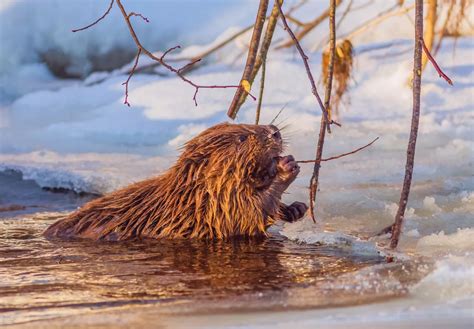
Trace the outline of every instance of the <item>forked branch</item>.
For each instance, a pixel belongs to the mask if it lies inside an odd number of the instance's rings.
[[[95,25],[105,18],[109,14],[115,1],[119,8],[137,48],[137,54],[132,68],[127,79],[123,84],[125,85],[125,97],[124,104],[130,106],[128,99],[128,95],[129,83],[137,67],[140,55],[144,55],[157,62],[170,71],[174,73],[182,80],[196,89],[193,96],[193,101],[197,107],[197,94],[200,89],[229,88],[234,88],[241,89],[241,85],[201,85],[196,83],[189,79],[184,75],[184,71],[200,60],[198,59],[194,60],[182,67],[178,69],[169,64],[165,60],[165,56],[170,52],[176,49],[180,48],[180,46],[173,47],[164,52],[162,56],[158,57],[145,48],[141,43],[137,35],[131,22],[131,17],[138,17],[142,19],[146,22],[149,22],[148,18],[139,13],[132,12],[127,13],[122,3],[122,0],[111,0],[108,8],[102,16],[92,23],[80,29],[73,30],[73,32],[81,31],[89,28]],[[255,101],[255,96],[249,94]],[[243,92],[248,92],[244,90]]]

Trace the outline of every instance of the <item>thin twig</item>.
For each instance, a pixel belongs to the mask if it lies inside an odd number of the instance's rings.
[[[291,39],[276,47],[276,49],[288,48],[295,44],[295,39],[299,41],[303,38],[311,31],[321,23],[327,18],[329,17],[330,8],[329,10],[329,8],[326,10],[319,16],[312,21],[306,24],[305,25],[301,31],[297,34],[295,38],[291,38]],[[343,0],[336,0],[336,6],[338,6],[342,1]]]
[[[328,115],[327,110],[324,105],[317,91],[316,85],[309,65],[308,60],[308,56],[304,52],[299,42],[290,28],[287,22],[284,14],[280,5],[278,1],[276,1],[280,14],[281,19],[285,29],[293,40],[296,47],[303,61],[306,71],[309,80],[312,88],[312,92],[314,96],[315,96],[323,114],[325,121],[327,123],[327,128],[329,133],[331,132],[330,127],[331,122]]]
[[[345,153],[340,154],[336,156],[334,156],[327,158],[323,158],[319,160],[322,162],[329,161],[337,159],[350,155],[354,154],[364,149],[369,147],[379,139],[379,137],[377,137],[369,143],[352,151]],[[298,163],[314,163],[318,160],[298,160],[300,161],[295,161]]]
[[[238,105],[240,101],[241,97],[244,93],[245,90],[242,84],[246,80],[251,86],[251,75],[254,68],[255,62],[257,57],[257,53],[264,24],[266,17],[266,13],[268,6],[268,0],[260,0],[259,7],[257,13],[253,31],[249,49],[245,66],[242,76],[240,85],[237,89],[234,95],[233,99],[229,108],[227,114],[230,118],[235,119],[236,116],[239,109]]]
[[[272,120],[269,124],[270,125],[274,124],[275,122],[286,107],[288,103],[285,103],[283,106]]]
[[[423,0],[416,0],[415,19],[415,39],[414,56],[413,79],[413,108],[410,135],[407,150],[407,155],[404,180],[397,212],[394,223],[391,237],[390,246],[393,249],[397,247],[400,236],[411,185],[413,173],[416,145],[420,115],[421,75],[422,77],[422,44],[420,41],[423,37]]]
[[[202,60],[203,59],[199,58],[195,60],[190,62],[182,67],[183,68],[178,69],[178,72],[182,73],[183,72],[187,72],[188,68],[194,65]]]
[[[143,19],[144,21],[148,23],[150,22],[148,18],[139,13],[131,12],[128,14],[128,18],[132,17],[133,16],[139,17]]]
[[[177,49],[179,49],[182,47],[179,45],[172,47],[168,49],[164,52],[160,58],[160,62],[164,60],[165,56],[171,52]]]
[[[268,51],[269,51],[275,29],[278,20],[279,12],[278,7],[276,1],[277,1],[281,4],[283,0],[274,0],[275,2],[270,16],[269,16],[267,25],[261,46],[252,71],[250,76],[248,80],[249,84],[252,85],[261,67],[266,60]],[[247,94],[242,94],[236,106],[235,111],[239,110],[246,100]],[[265,74],[262,74],[263,79]],[[259,90],[262,91],[262,89]]]
[[[192,62],[198,59],[203,59],[211,54],[227,45],[232,41],[249,31],[253,28],[254,24],[252,24],[230,36],[230,37],[226,39],[214,46],[193,57],[180,57],[171,59],[174,61],[182,61],[186,60]],[[136,72],[140,72],[161,65],[160,63],[154,62],[138,67]],[[182,70],[182,74],[189,72],[189,66],[186,70]],[[167,60],[170,61],[172,60]]]
[[[125,95],[124,104],[125,104],[129,107],[130,107],[130,103],[128,101],[128,94],[129,82],[134,73],[136,68],[138,64],[139,58],[141,54],[141,48],[138,48],[137,55],[136,55],[134,64],[131,70],[127,79],[122,85],[125,85]]]
[[[261,109],[263,98],[265,81],[266,67],[266,59],[264,59],[262,63],[262,70],[260,84],[260,88],[258,102],[256,111],[256,115],[255,124],[257,125],[259,124]],[[277,1],[279,0],[275,0]]]
[[[335,24],[336,4],[336,0],[330,0],[329,13],[329,23],[330,41],[328,72],[326,81],[325,98],[325,103],[324,105],[327,112],[329,112],[333,77],[336,46],[336,29]],[[314,207],[316,200],[317,191],[319,184],[319,179],[320,163],[322,159],[326,130],[328,127],[327,122],[324,117],[321,117],[319,135],[316,150],[316,160],[314,163],[313,173],[310,182],[310,214],[313,222],[316,222],[314,211]]]
[[[95,21],[92,23],[84,27],[76,29],[73,29],[72,32],[76,32],[85,30],[95,25],[105,18],[110,12],[113,6],[114,2],[114,0],[111,0],[109,6],[104,14]]]
[[[420,42],[425,53],[430,62],[432,63],[440,77],[442,77],[448,84],[453,85],[453,83],[451,79],[445,74],[439,66],[436,61],[431,54],[426,45],[424,41],[423,37],[421,37]]]

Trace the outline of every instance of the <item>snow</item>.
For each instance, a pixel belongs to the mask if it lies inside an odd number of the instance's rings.
[[[183,143],[209,126],[227,120],[226,111],[234,93],[234,89],[201,89],[197,95],[198,107],[193,102],[194,88],[167,72],[161,75],[135,74],[130,83],[130,109],[123,104],[127,65],[110,72],[91,72],[91,52],[103,55],[120,48],[133,49],[133,45],[117,10],[91,30],[72,34],[70,28],[86,24],[99,16],[105,10],[103,1],[70,2],[56,1],[0,1],[0,156],[0,170],[14,169],[43,187],[69,188],[77,192],[106,193],[130,183],[162,172],[173,163]],[[412,27],[405,15],[388,22],[375,33],[358,37],[355,44],[354,78],[350,86],[350,103],[343,106],[338,119],[343,125],[328,136],[324,154],[329,156],[349,151],[366,144],[376,137],[381,137],[373,146],[355,155],[323,164],[316,212],[318,225],[308,219],[276,228],[281,234],[300,243],[342,245],[362,254],[379,253],[379,240],[365,239],[392,222],[396,212],[404,169],[411,110],[411,89],[407,86],[412,64]],[[427,257],[434,262],[434,271],[409,290],[413,297],[442,304],[473,299],[474,229],[473,130],[474,76],[474,38],[460,38],[453,54],[454,40],[446,39],[436,58],[455,83],[449,87],[429,64],[423,74],[421,119],[414,177],[400,248],[402,252]],[[186,1],[186,6],[175,6],[173,2],[129,1],[126,7],[147,14],[152,23],[134,22],[143,41],[155,52],[182,42],[183,49],[169,56],[177,58],[194,56],[251,23],[255,6],[232,2],[213,1],[201,11],[199,2]],[[313,159],[320,111],[311,92],[301,60],[293,51],[272,51],[268,58],[266,84],[261,122],[268,123],[285,107],[277,121],[289,143],[287,152],[299,159]],[[215,59],[188,75],[198,84],[236,84],[240,80],[244,57],[242,53],[250,35],[246,34],[216,54]],[[78,72],[87,79],[62,80],[55,77],[41,61],[41,53],[51,48],[65,52],[71,60],[67,70]],[[312,165],[303,165],[301,173],[284,199],[288,202],[307,199],[307,187]],[[253,123],[256,103],[249,99],[242,108],[236,122]],[[365,19],[374,9],[360,11],[341,26],[342,33]],[[320,51],[308,53],[315,78],[320,76]],[[320,42],[318,29],[302,43],[308,49]],[[302,18],[312,18],[314,11],[297,11]],[[274,40],[283,40],[286,34],[280,28]],[[179,13],[182,23],[176,28],[175,16]],[[48,19],[38,14],[40,10],[48,10]],[[258,93],[258,77],[251,92]],[[467,306],[463,303],[456,311],[465,312]],[[314,2],[312,8],[320,8],[322,4]],[[396,36],[390,26],[396,26]]]
[[[450,256],[437,262],[435,270],[429,274],[418,283],[412,289],[413,294],[424,299],[431,300],[436,300],[440,301],[447,300],[453,303],[461,299],[474,301],[474,286],[473,282],[474,266],[474,258],[469,258],[457,256]],[[474,232],[471,231],[471,249],[472,247],[472,236]]]
[[[428,253],[438,255],[440,253],[453,255],[451,254],[463,255],[467,252],[474,252],[474,229],[460,229],[455,233],[447,235],[442,231],[437,234],[426,235],[417,242],[417,250],[423,253]]]

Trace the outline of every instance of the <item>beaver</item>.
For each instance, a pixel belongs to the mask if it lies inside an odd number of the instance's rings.
[[[258,125],[221,123],[207,129],[186,143],[176,163],[162,175],[133,184],[89,202],[65,218],[51,225],[45,232],[45,237],[72,238],[83,238],[97,240],[117,241],[138,238],[179,238],[222,239],[239,236],[258,237],[265,237],[267,228],[277,220],[292,222],[304,216],[308,206],[300,201],[287,206],[281,202],[282,194],[296,178],[300,169],[292,155],[282,156],[284,142],[280,131],[275,125]]]

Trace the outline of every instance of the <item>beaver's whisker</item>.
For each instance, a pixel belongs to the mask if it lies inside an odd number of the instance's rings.
[[[289,126],[291,125],[287,123],[290,118],[288,117],[287,117],[283,119],[278,123],[277,127],[281,127],[281,129],[285,129]]]
[[[270,125],[274,124],[274,123],[279,116],[286,107],[288,103],[285,103],[282,108],[281,108],[277,114],[272,120],[269,124]]]

